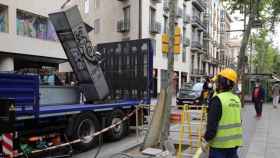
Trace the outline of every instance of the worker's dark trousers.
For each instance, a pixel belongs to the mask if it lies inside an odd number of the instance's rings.
[[[254,102],[255,106],[256,114],[259,116],[263,115],[262,114],[262,106],[263,106],[261,101],[256,101]]]
[[[239,148],[235,147],[237,148],[229,148],[225,149],[217,148],[210,148],[209,157],[210,158],[238,158],[237,149]]]

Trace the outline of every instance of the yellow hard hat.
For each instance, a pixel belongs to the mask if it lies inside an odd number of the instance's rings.
[[[225,78],[234,82],[235,84],[237,81],[237,72],[234,70],[230,68],[226,68],[224,69],[217,74]]]

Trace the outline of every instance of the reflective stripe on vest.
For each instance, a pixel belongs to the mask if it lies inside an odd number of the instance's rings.
[[[239,97],[235,95],[231,92],[223,92],[216,95],[219,99],[222,105],[222,116],[219,122],[218,131],[217,129],[216,137],[211,141],[210,142],[210,146],[214,148],[233,148],[237,146],[241,146],[243,142],[242,137],[241,116],[241,103]]]
[[[217,128],[220,130],[224,129],[228,129],[237,127],[241,127],[241,123],[235,123],[233,124],[221,125]]]

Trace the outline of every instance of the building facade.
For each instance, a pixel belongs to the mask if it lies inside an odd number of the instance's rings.
[[[214,0],[178,0],[176,18],[176,24],[181,30],[181,50],[180,54],[174,56],[174,77],[176,88],[180,87],[185,82],[201,82],[205,76],[212,76],[217,73],[220,69],[229,65],[228,49],[226,44],[230,33],[225,31],[230,29],[231,18],[224,9],[220,1]],[[167,55],[162,52],[162,34],[168,33],[169,11],[168,0],[140,0],[136,1],[128,0],[72,0],[72,5],[77,4],[79,7],[86,22],[95,27],[95,29],[90,35],[91,40],[96,44],[100,43],[147,38],[155,39],[156,43],[156,49],[154,57],[154,76],[157,82],[157,91],[160,92],[162,78],[167,69]]]
[[[43,68],[56,70],[59,63],[66,61],[66,56],[60,44],[57,39],[56,34],[48,18],[48,14],[53,11],[59,9],[63,2],[63,0],[57,0],[50,3],[49,1],[27,0],[0,0],[0,44],[1,42],[0,51],[0,71],[15,71],[31,73],[41,71]]]
[[[156,50],[153,58],[154,62],[154,77],[156,81],[157,92],[159,92],[163,79],[164,74],[167,72],[167,55],[162,52],[162,35],[168,32],[169,20],[169,8],[167,0],[141,0],[137,1],[129,0],[85,0],[81,1],[77,0],[73,0],[72,6],[77,3],[85,21],[94,27],[94,31],[90,33],[90,37],[94,44],[127,40],[132,40],[146,38],[151,38],[155,40]],[[174,56],[174,88],[178,89],[185,82],[190,81],[191,65],[190,58],[191,60],[190,45],[191,33],[192,29],[190,16],[192,13],[191,1],[182,0],[178,0],[178,4],[176,16],[176,26],[180,28],[181,32],[181,53]]]
[[[42,68],[49,68],[60,69],[64,71],[71,71],[69,64],[59,64],[67,60],[65,54],[57,38],[54,30],[48,18],[48,14],[59,9],[66,0],[53,0],[50,2],[39,0],[0,0],[0,42],[4,44],[0,48],[0,70],[3,71],[37,71]],[[218,0],[178,0],[176,11],[176,27],[180,28],[180,53],[174,55],[174,88],[178,89],[186,82],[197,82],[202,81],[205,76],[212,76],[223,67],[230,65],[232,51],[228,51],[229,45],[227,44],[229,33],[231,19]],[[159,92],[162,82],[167,71],[167,56],[162,50],[162,35],[168,32],[169,20],[169,11],[168,0],[140,0],[136,1],[132,0],[72,0],[65,7],[70,7],[77,4],[85,22],[94,27],[93,31],[89,33],[89,37],[95,45],[100,43],[150,38],[155,39],[154,70],[154,76],[156,83],[157,92]]]

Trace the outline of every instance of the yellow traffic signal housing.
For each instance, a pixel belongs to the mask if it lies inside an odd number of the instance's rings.
[[[169,40],[167,32],[166,34],[165,32],[162,36],[162,53],[167,54],[168,52],[168,42]]]
[[[181,29],[180,27],[176,27],[175,30],[174,42],[174,46],[173,48],[174,54],[180,54],[181,50]],[[168,46],[169,38],[167,33],[164,33],[162,36],[162,53],[167,54],[168,52]]]
[[[180,54],[181,50],[180,43],[181,45],[181,28],[177,26],[175,29],[174,45],[174,54]]]

